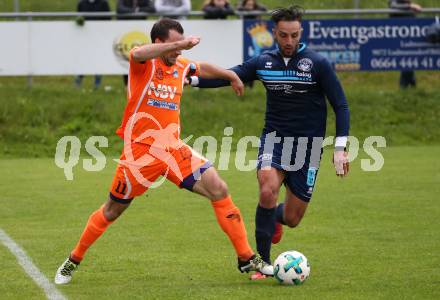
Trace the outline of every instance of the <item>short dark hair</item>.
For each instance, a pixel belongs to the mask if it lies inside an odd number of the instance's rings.
[[[278,8],[273,11],[271,15],[271,20],[276,24],[281,21],[297,21],[301,22],[302,18],[303,15],[305,11],[303,7],[296,5],[294,5],[287,8]]]
[[[168,18],[162,18],[154,24],[152,28],[150,34],[152,44],[153,43],[155,43],[156,38],[158,38],[162,41],[166,40],[168,38],[170,30],[174,30],[181,34],[185,33],[184,32],[183,28],[179,22],[175,20]]]

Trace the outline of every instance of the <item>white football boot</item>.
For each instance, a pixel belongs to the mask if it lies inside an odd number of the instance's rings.
[[[269,264],[256,255],[254,255],[247,261],[238,261],[238,267],[241,273],[245,272],[256,271],[261,273],[264,275],[269,276],[273,276],[274,274],[274,270],[273,266]]]
[[[55,276],[54,280],[55,284],[61,285],[63,284],[67,284],[72,280],[72,276],[74,272],[78,268],[79,264],[77,264],[72,261],[68,258],[64,261],[64,262],[58,269]]]

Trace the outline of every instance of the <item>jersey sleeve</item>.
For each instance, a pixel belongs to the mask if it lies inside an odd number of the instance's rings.
[[[130,50],[129,56],[129,60],[130,74],[135,76],[138,75],[143,75],[147,70],[151,68],[151,60],[147,60],[144,62],[138,62],[134,60],[133,55],[134,50],[138,48],[139,47],[134,47],[134,48]]]
[[[200,77],[196,77],[194,78],[198,79],[197,84],[191,84],[200,88],[215,88],[222,87],[230,85],[230,82],[226,80],[220,79],[205,79]]]
[[[257,79],[257,66],[259,58],[258,56],[253,58],[252,58],[243,63],[232,68],[230,69],[235,72],[243,82],[248,82],[253,81]]]
[[[242,64],[235,66],[229,69],[236,73],[240,79],[244,82],[249,82],[257,79],[256,75],[258,56],[247,61]],[[226,86],[230,85],[229,81],[221,79],[205,79],[200,77],[197,86],[201,88],[214,88]]]
[[[139,90],[143,88],[139,84],[142,80],[142,78],[149,78],[151,74],[153,64],[152,60],[147,60],[144,62],[138,62],[133,59],[133,51],[138,47],[134,47],[130,52],[129,57],[129,73],[127,85],[127,91],[128,99],[130,99],[132,94]]]
[[[336,119],[336,136],[348,136],[349,134],[350,120],[349,109],[347,101],[343,90],[334,70],[331,65],[327,59],[323,58],[319,65],[319,82],[327,98],[335,113]]]
[[[188,67],[188,69],[185,75],[187,77],[193,76],[197,76],[198,77],[200,73],[200,64],[197,62],[186,58],[180,57],[179,58],[179,63],[183,65],[184,68]],[[189,68],[188,66],[189,64]]]

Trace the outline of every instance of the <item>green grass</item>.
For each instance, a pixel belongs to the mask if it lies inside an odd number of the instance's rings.
[[[304,285],[297,287],[281,287],[273,280],[251,282],[235,269],[235,256],[229,243],[217,225],[210,204],[200,197],[166,184],[136,199],[129,210],[119,219],[91,249],[71,284],[60,289],[70,299],[114,298],[119,299],[254,299],[404,299],[438,299],[440,295],[439,284],[440,242],[438,238],[440,209],[437,196],[440,192],[440,162],[432,159],[440,152],[439,146],[424,147],[394,147],[384,150],[385,164],[380,172],[363,172],[358,159],[352,165],[350,177],[342,180],[337,178],[329,162],[329,152],[325,152],[315,194],[304,220],[298,228],[286,231],[282,241],[273,248],[273,256],[286,250],[296,249],[305,253],[311,264],[311,277]],[[65,181],[62,170],[56,167],[52,159],[9,159],[0,161],[2,187],[0,225],[23,248],[47,277],[52,279],[55,271],[76,242],[90,213],[104,201],[113,175],[114,165],[109,163],[104,171],[96,173],[86,172],[76,166],[74,181]],[[13,257],[4,247],[0,245],[0,296],[11,299],[42,298],[43,294],[21,270]],[[232,169],[221,173],[246,220],[250,241],[254,247],[254,214],[257,198],[257,185],[254,172],[240,172]]]
[[[440,232],[438,195],[440,191],[439,132],[440,106],[440,72],[417,72],[418,89],[399,91],[397,87],[398,72],[378,73],[339,73],[348,98],[351,112],[351,133],[362,141],[366,136],[383,135],[391,147],[381,150],[385,158],[384,168],[379,172],[363,172],[358,158],[352,165],[350,176],[343,180],[337,179],[330,163],[330,152],[325,152],[316,191],[306,216],[298,228],[287,231],[281,243],[273,248],[273,257],[285,250],[294,249],[304,252],[312,264],[311,278],[301,287],[281,287],[273,280],[252,282],[236,271],[234,252],[217,224],[209,203],[200,197],[166,184],[135,200],[131,207],[91,249],[71,285],[59,288],[71,299],[116,298],[121,299],[308,299],[439,299]],[[26,78],[0,78],[0,171],[0,227],[22,246],[40,269],[51,281],[57,268],[77,241],[90,213],[106,199],[115,166],[110,157],[119,155],[121,142],[114,132],[119,125],[126,100],[120,77],[104,77],[103,84],[114,87],[110,92],[92,91],[91,77],[86,77],[84,90],[73,88],[73,77],[35,77],[33,89],[26,88]],[[220,140],[225,126],[234,127],[234,144],[244,135],[259,135],[264,118],[265,94],[261,85],[257,84],[255,89],[246,91],[246,96],[238,100],[228,88],[213,90],[187,89],[182,100],[182,136],[212,135]],[[81,168],[82,162],[74,168],[74,181],[66,181],[62,170],[55,166],[53,158],[57,141],[64,135],[77,135],[82,142],[82,157],[87,157],[83,145],[89,136],[104,134],[109,140],[107,168],[100,172],[86,172]],[[0,299],[42,299],[45,295],[22,270],[11,253],[0,244]],[[221,173],[245,218],[251,243],[254,248],[254,215],[258,192],[255,172],[241,172],[231,169]],[[77,1],[21,1],[21,11],[73,11]],[[309,8],[352,8],[353,1],[312,1],[294,2]],[[387,1],[360,1],[363,8],[386,7]],[[1,1],[0,11],[13,11],[13,1]],[[334,133],[334,115],[329,109],[328,136]],[[287,3],[280,0],[263,1],[270,9]],[[417,1],[425,7],[438,7],[438,1]],[[193,0],[193,9],[200,9],[202,0]],[[256,153],[250,152],[247,159],[253,159]]]

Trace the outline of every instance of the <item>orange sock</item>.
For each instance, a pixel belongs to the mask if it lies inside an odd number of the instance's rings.
[[[248,242],[247,235],[245,227],[240,211],[234,204],[230,196],[225,197],[227,198],[215,201],[211,201],[213,207],[219,224],[223,230],[228,236],[232,243],[239,258],[244,261],[248,260],[254,253],[250,246]]]
[[[105,217],[103,211],[103,205],[91,215],[78,243],[72,252],[70,257],[76,262],[80,263],[88,249],[104,232],[107,228],[112,222],[108,221]]]

